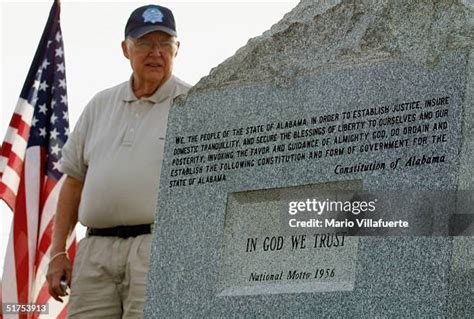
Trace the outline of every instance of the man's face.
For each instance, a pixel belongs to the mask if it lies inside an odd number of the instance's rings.
[[[140,83],[148,82],[160,86],[171,76],[173,66],[173,62],[178,50],[179,44],[174,37],[160,31],[156,31],[147,34],[137,39],[128,39],[122,42],[122,49],[124,54],[129,60],[134,73],[134,79]]]

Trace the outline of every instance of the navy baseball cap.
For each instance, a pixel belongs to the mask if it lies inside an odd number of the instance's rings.
[[[125,37],[129,36],[135,39],[154,31],[161,31],[176,37],[177,35],[175,22],[173,14],[171,10],[165,7],[157,5],[147,5],[138,8],[132,12],[127,22],[125,29]]]

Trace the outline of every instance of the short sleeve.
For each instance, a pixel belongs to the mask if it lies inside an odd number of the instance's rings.
[[[87,135],[91,125],[90,121],[92,120],[91,111],[93,100],[86,107],[77,122],[74,128],[62,150],[62,156],[60,162],[60,171],[83,182],[87,172],[88,164],[85,155],[85,146]]]

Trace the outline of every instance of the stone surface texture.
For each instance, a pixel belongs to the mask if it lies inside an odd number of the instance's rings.
[[[257,190],[277,189],[344,181],[359,181],[367,191],[413,192],[412,210],[405,213],[427,216],[424,228],[436,228],[440,220],[448,218],[445,212],[446,200],[442,196],[432,201],[424,201],[417,191],[474,190],[474,4],[472,0],[326,1],[302,0],[296,7],[264,34],[251,40],[234,55],[215,68],[184,96],[178,98],[170,113],[161,180],[145,312],[145,318],[474,318],[474,237],[360,237],[357,246],[354,289],[347,291],[311,291],[303,293],[273,293],[270,289],[259,294],[220,296],[221,266],[223,255],[231,253],[224,244],[227,203],[231,194]],[[175,158],[176,140],[188,136],[373,107],[417,100],[421,101],[442,96],[450,96],[445,142],[372,152],[364,152],[251,167],[225,171],[226,181],[191,186],[169,187]],[[411,156],[444,155],[447,160],[441,164],[388,169],[389,164],[399,159],[405,164]],[[335,174],[335,167],[370,161],[386,162],[387,169],[349,174]],[[374,133],[366,127],[353,133]],[[427,134],[406,135],[410,140]],[[226,142],[234,137],[220,139]]]
[[[375,1],[371,0],[365,1],[325,1],[303,0],[279,22],[261,36],[249,40],[246,46],[237,51],[234,55],[215,68],[194,87],[190,94],[208,89],[214,90],[226,86],[268,82],[283,84],[290,82],[297,76],[302,74],[323,72],[327,69],[340,68],[360,63],[393,60],[410,61],[415,64],[430,68],[436,67],[441,55],[448,51],[459,50],[472,51],[474,40],[474,3],[468,0],[464,1]]]

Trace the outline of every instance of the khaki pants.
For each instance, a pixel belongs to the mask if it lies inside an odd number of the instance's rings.
[[[152,234],[124,239],[116,237],[88,236],[79,242],[76,258],[74,264],[71,285],[71,294],[68,306],[68,318],[143,318],[144,294],[149,265],[150,249]]]

